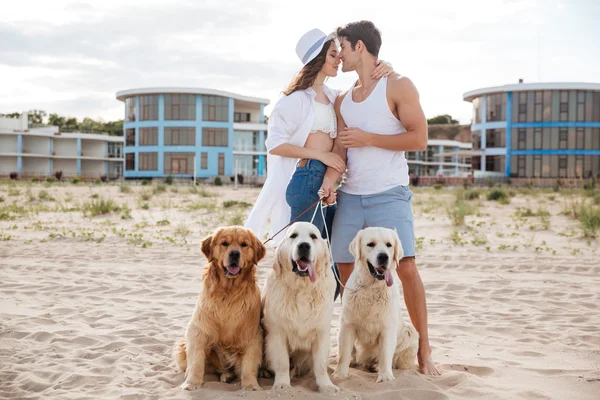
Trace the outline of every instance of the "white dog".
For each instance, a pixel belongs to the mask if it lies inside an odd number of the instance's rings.
[[[273,270],[267,279],[263,294],[263,326],[266,332],[265,343],[266,368],[275,373],[273,389],[290,387],[290,357],[293,364],[292,373],[296,376],[301,376],[313,371],[319,391],[331,394],[338,392],[339,388],[332,383],[328,375],[327,368],[330,345],[330,328],[333,311],[333,303],[336,285],[331,266],[328,246],[315,226],[306,222],[297,222],[290,227],[277,249]]]
[[[409,369],[414,367],[418,346],[418,333],[412,325],[405,324],[402,313],[403,300],[400,294],[400,280],[395,270],[403,255],[403,251],[397,233],[388,228],[367,228],[360,231],[350,245],[350,250],[355,259],[355,265],[342,299],[342,307],[340,324],[338,364],[333,377],[348,377],[352,355],[357,365],[372,369],[378,362],[378,375],[377,382],[383,382],[395,379],[392,369]]]

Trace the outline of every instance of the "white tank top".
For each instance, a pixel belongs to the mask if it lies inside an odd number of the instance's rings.
[[[347,169],[346,180],[340,188],[344,193],[359,195],[368,195],[380,193],[400,185],[407,186],[409,182],[408,165],[403,151],[395,151],[372,147],[363,147],[361,148],[348,148],[347,153]],[[345,123],[349,127],[359,128],[364,131],[381,135],[391,135],[406,132],[401,122],[394,116],[389,107],[386,96],[387,78],[385,77],[380,79],[373,91],[364,101],[357,103],[353,101],[352,96],[355,83],[345,96],[340,107],[340,111]]]

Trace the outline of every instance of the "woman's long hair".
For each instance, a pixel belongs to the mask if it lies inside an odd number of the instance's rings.
[[[325,63],[330,46],[334,39],[332,39],[325,42],[322,49],[318,55],[301,69],[291,82],[283,93],[287,96],[296,91],[306,89],[312,86],[318,74]]]

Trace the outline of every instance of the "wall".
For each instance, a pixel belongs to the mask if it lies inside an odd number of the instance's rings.
[[[255,107],[249,106],[242,106],[235,104],[234,108],[234,112],[239,113],[249,113],[251,114],[250,118],[252,123],[259,123],[260,121],[260,105],[258,104],[257,103]]]
[[[55,155],[60,156],[70,156],[74,157],[78,156],[77,151],[77,139],[54,139],[54,149]]]
[[[77,165],[76,160],[54,159],[53,162],[53,175],[57,171],[63,171],[63,177],[71,177],[76,176],[76,167]]]
[[[12,172],[17,172],[17,157],[1,156],[0,157],[0,175],[8,175]]]
[[[48,175],[49,169],[49,165],[48,158],[40,157],[22,157],[22,170],[21,175],[26,176],[44,176]]]
[[[23,113],[21,118],[12,118],[0,117],[0,129],[24,131],[28,129],[28,117],[26,113]]]
[[[82,147],[82,152],[84,157],[107,157],[106,152],[106,143],[102,141],[93,140],[89,140],[81,139]]]
[[[42,137],[37,137],[33,136],[23,135],[22,139],[23,141],[23,153],[32,154],[37,154],[50,155],[50,138]]]
[[[18,142],[17,135],[0,135],[0,153],[17,153],[17,144]]]
[[[81,160],[81,169],[82,167],[81,175],[85,177],[94,178],[98,178],[103,175],[105,175],[105,162],[96,160]]]

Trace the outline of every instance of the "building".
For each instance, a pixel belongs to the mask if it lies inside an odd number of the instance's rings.
[[[125,178],[176,177],[192,177],[194,172],[199,179],[240,174],[246,176],[263,177],[266,172],[266,160],[264,107],[269,104],[269,100],[257,98],[211,89],[175,87],[132,89],[118,92],[115,96],[125,104],[124,132],[125,138]]]
[[[600,170],[600,83],[523,83],[521,79],[518,84],[514,84],[473,90],[462,95],[464,100],[473,103],[472,139],[473,145],[473,169],[476,177],[497,176],[516,178],[554,178],[587,178],[599,176]]]
[[[97,179],[105,175],[110,179],[116,179],[122,175],[123,161],[122,151],[123,137],[75,132],[76,133],[61,133],[57,126],[29,126],[27,113],[23,112],[21,118],[7,118],[0,116],[0,176],[8,176],[15,171],[19,177],[26,178],[52,176],[58,171],[62,171],[62,177],[74,177],[78,176],[90,179]]]
[[[409,173],[423,177],[466,177],[471,174],[471,150],[472,146],[470,130],[468,125],[461,125],[450,124],[446,125],[428,125],[428,142],[426,151],[414,152],[406,152],[406,156],[409,167]]]

